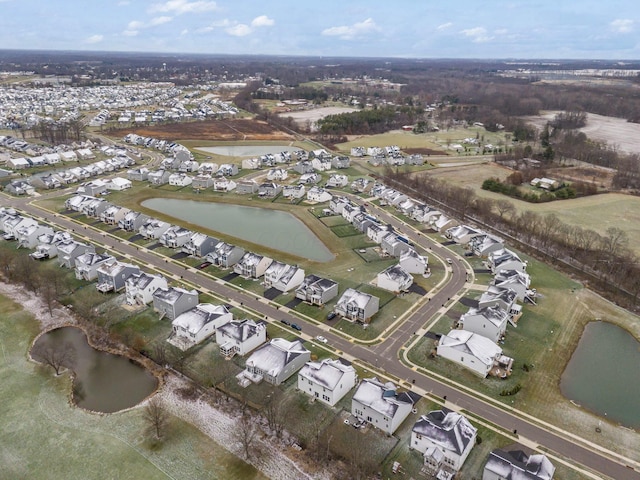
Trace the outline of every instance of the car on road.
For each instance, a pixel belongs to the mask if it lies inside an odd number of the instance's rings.
[[[326,318],[327,320],[331,320],[335,318],[337,315],[334,311],[328,313]]]
[[[452,264],[453,262],[451,258],[446,258],[446,262],[449,264]]]
[[[197,266],[197,269],[203,269],[211,265],[213,263],[206,261]]]
[[[290,322],[285,319],[282,319],[279,321],[285,325],[290,326],[291,324]]]
[[[296,330],[301,331],[302,329],[299,325],[295,323],[292,323],[290,324],[291,328],[292,328]]]
[[[323,336],[319,335],[315,337],[317,341],[324,343],[328,343],[328,340]]]

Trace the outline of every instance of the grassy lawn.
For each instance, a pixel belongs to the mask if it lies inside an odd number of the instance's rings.
[[[211,479],[225,478],[240,479],[264,479],[264,476],[186,423],[172,417],[166,441],[156,450],[150,450],[143,432],[144,427],[140,409],[102,416],[87,413],[68,404],[69,376],[53,377],[51,370],[27,361],[26,352],[37,332],[37,322],[18,305],[0,296],[0,304],[3,314],[0,324],[0,377],[3,387],[0,391],[0,439],[3,460],[0,464],[0,478],[59,479],[103,479],[107,468],[109,478],[171,479],[176,478]]]

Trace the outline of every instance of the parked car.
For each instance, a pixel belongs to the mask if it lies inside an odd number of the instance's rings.
[[[295,323],[292,323],[290,324],[291,328],[292,328],[296,330],[300,331],[303,329],[300,326]]]
[[[203,269],[211,265],[213,263],[206,261],[197,266],[198,269]]]
[[[317,337],[316,335],[316,340],[323,343],[328,343],[328,341],[324,336],[318,335]]]
[[[289,322],[285,319],[281,319],[280,322],[288,326],[292,325],[289,323],[291,322]]]
[[[337,315],[334,311],[328,313],[326,318],[327,320],[331,320],[335,318]]]

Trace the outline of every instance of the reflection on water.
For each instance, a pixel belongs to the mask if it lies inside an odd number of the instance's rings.
[[[143,367],[125,357],[96,350],[88,344],[84,332],[77,327],[63,327],[46,333],[39,337],[32,350],[32,356],[37,360],[42,360],[38,352],[52,351],[71,348],[74,353],[62,360],[63,366],[71,369],[76,374],[72,388],[74,401],[79,406],[88,410],[109,413],[132,407],[142,401],[156,389],[158,382],[156,378]]]

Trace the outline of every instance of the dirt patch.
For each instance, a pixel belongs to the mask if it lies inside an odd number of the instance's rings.
[[[591,183],[599,187],[609,190],[611,189],[615,173],[616,172],[610,169],[600,168],[593,166],[584,166],[580,167],[571,167],[546,170],[546,175],[555,178],[565,181]]]
[[[223,141],[246,140],[261,140],[278,141],[282,140],[291,141],[293,137],[277,129],[265,122],[249,119],[236,119],[232,120],[208,120],[193,122],[168,124],[148,127],[142,127],[131,129],[121,129],[112,133],[117,136],[123,136],[130,133],[166,140],[216,140]]]
[[[411,155],[411,154],[434,155],[446,155],[446,152],[429,148],[403,148],[403,152],[404,152]]]
[[[281,113],[280,116],[293,118],[296,123],[303,125],[307,122],[314,123],[323,118],[329,115],[335,115],[345,113],[350,113],[358,110],[357,109],[346,107],[324,107],[320,108],[291,112]]]

